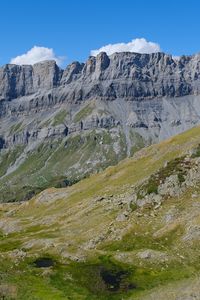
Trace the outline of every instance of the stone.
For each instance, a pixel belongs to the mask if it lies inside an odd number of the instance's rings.
[[[104,196],[98,196],[95,200],[96,202],[100,202],[106,199],[105,198]]]
[[[166,262],[164,261],[168,261],[169,258],[167,254],[164,252],[148,249],[137,253],[138,258],[148,260],[161,261]]]
[[[116,221],[121,222],[123,222],[127,220],[129,216],[129,212],[128,211],[124,211],[124,212],[118,215],[116,219]]]
[[[179,196],[181,192],[181,189],[178,178],[178,175],[172,175],[166,178],[164,183],[160,185],[159,184],[158,191],[159,195],[164,196],[168,195],[169,196],[173,197],[174,196]]]

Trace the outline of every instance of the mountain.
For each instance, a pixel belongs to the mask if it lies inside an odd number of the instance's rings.
[[[159,143],[142,149],[136,153],[131,158],[127,158],[115,166],[110,167],[98,174],[94,174],[70,187],[60,189],[52,188],[43,191],[29,201],[17,203],[5,203],[0,205],[0,298],[4,299],[31,300],[35,299],[42,300],[81,299],[102,300],[139,299],[143,300],[160,299],[167,300],[200,299],[200,263],[199,259],[200,217],[200,127],[197,127]]]
[[[178,59],[164,53],[142,54],[128,53],[116,53],[110,56],[105,53],[101,53],[96,57],[91,57],[84,63],[75,62],[67,66],[65,70],[60,69],[54,61],[47,61],[28,66],[6,65],[0,68],[0,189],[1,193],[0,202],[6,202],[26,200],[45,188],[53,186],[60,187],[70,185],[84,177],[116,164],[121,160],[132,155],[140,148],[163,140],[169,137],[184,131],[200,123],[200,55],[188,56],[183,56]]]

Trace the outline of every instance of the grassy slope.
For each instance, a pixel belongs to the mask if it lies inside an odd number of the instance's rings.
[[[165,201],[159,209],[153,212],[150,208],[135,209],[129,214],[127,219],[121,221],[116,217],[129,209],[125,199],[131,199],[135,186],[163,166],[166,162],[184,154],[199,144],[200,140],[200,128],[198,127],[164,142],[141,150],[135,154],[133,158],[126,159],[114,167],[110,167],[100,174],[93,175],[68,188],[60,189],[49,189],[43,192],[28,202],[19,204],[5,204],[0,206],[0,223],[2,230],[0,238],[1,259],[0,270],[1,277],[0,292],[16,299],[123,299],[154,299],[157,290],[161,299],[176,299],[177,293],[181,293],[181,288],[186,284],[198,286],[193,279],[200,272],[199,253],[199,242],[197,238],[186,243],[183,239],[187,232],[188,226],[198,227],[200,223],[199,213],[200,189],[199,185],[187,190],[180,198],[171,198]],[[102,268],[129,271],[125,284],[133,283],[137,288],[128,292],[122,288],[117,292],[112,292],[108,290],[99,275]],[[34,259],[46,254],[56,260],[56,265],[49,270],[38,269],[33,266]],[[154,251],[154,258],[143,260],[139,254],[147,249]],[[16,249],[23,251],[22,258]],[[172,214],[171,221],[165,221]],[[7,286],[6,292],[2,288]],[[196,197],[192,197],[195,191]]]
[[[122,141],[120,145],[120,150],[118,156],[113,149],[113,143],[117,140],[117,136],[113,137],[109,132],[105,131],[99,132],[94,130],[93,132],[79,134],[55,141],[48,141],[37,146],[37,148],[27,153],[24,161],[16,170],[0,179],[1,191],[0,202],[6,201],[16,201],[23,200],[30,197],[44,189],[49,187],[62,185],[62,182],[67,179],[70,183],[90,173],[92,173],[94,169],[99,170],[108,166],[115,164],[126,156],[126,148],[124,147],[123,134],[119,134]],[[10,151],[3,154],[0,163],[0,174],[5,175],[7,168],[14,163],[17,157],[22,153],[23,149],[22,147],[18,147]],[[79,167],[74,168],[75,164]]]

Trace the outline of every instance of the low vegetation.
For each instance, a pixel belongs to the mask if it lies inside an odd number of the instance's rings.
[[[64,123],[66,117],[68,113],[67,111],[63,110],[61,110],[54,118],[52,125],[52,126],[56,126],[61,124]]]
[[[90,103],[88,104],[78,112],[77,113],[74,118],[74,122],[80,122],[80,121],[85,119],[85,118],[91,114],[94,108],[94,105]]]

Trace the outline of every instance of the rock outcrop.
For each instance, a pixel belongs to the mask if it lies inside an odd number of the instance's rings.
[[[55,61],[43,61],[45,62],[38,63],[32,66],[26,65],[21,66],[10,64],[8,64],[0,68],[0,100],[6,100],[10,101],[10,100],[32,94],[36,93],[39,90],[45,89],[47,90],[52,88],[58,85],[61,79],[63,71],[56,65]]]

